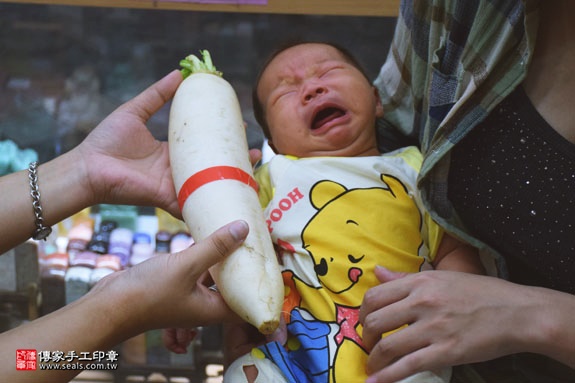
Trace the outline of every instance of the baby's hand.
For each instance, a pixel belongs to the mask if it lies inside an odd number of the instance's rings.
[[[255,167],[261,160],[263,155],[261,150],[253,148],[249,150],[250,164],[251,162],[252,167]]]
[[[195,337],[198,333],[198,329],[169,328],[171,329],[164,329],[162,332],[162,340],[165,347],[172,352],[179,354],[185,354],[187,351],[187,349]]]
[[[280,323],[277,330],[272,334],[271,334],[265,337],[267,342],[271,342],[275,341],[283,345],[287,344],[287,328],[283,315],[280,318]]]

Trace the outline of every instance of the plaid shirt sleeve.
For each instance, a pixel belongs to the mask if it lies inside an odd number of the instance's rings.
[[[418,144],[425,156],[418,183],[425,206],[439,223],[479,246],[479,244],[456,227],[452,208],[447,199],[447,180],[449,161],[448,151],[524,79],[534,47],[538,17],[537,0],[402,0],[392,43],[387,57],[374,84],[378,89],[384,106],[385,116],[378,123],[379,139],[382,150],[388,150],[398,136],[409,139],[400,144]]]

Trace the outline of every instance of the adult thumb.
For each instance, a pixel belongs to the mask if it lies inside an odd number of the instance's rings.
[[[247,236],[249,231],[249,226],[244,220],[237,220],[226,225],[220,228],[203,240],[197,242],[188,250],[194,252],[193,256],[196,262],[194,269],[195,274],[201,274],[213,265],[223,260],[237,249],[243,242]]]

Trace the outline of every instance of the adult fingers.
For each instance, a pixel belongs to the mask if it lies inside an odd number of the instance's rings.
[[[376,371],[369,373],[368,371],[369,376],[365,383],[392,383],[397,382],[418,372],[432,370],[432,366],[436,365],[435,360],[439,351],[435,349],[433,345],[421,348],[396,360],[396,361],[383,368],[375,370]]]
[[[408,275],[404,273],[396,273],[392,272],[387,269],[378,266],[375,270],[376,276],[382,283],[382,284],[369,289],[364,296],[360,310],[360,321],[363,322],[367,315],[384,307],[404,299],[409,295],[413,288],[410,277],[419,275],[422,273],[412,274]]]
[[[403,286],[402,280],[393,283],[399,286],[392,286],[392,283],[379,285],[368,290],[365,295],[361,307],[360,305],[359,320],[363,327],[362,339],[365,346],[369,351],[378,342],[383,334],[398,328],[413,321],[414,312],[408,309],[409,302],[405,302],[410,292],[407,286]]]
[[[383,335],[372,349],[367,359],[366,369],[369,374],[374,373],[391,365],[402,358],[421,349],[429,346],[430,342],[425,335],[421,336],[420,324],[416,321],[414,324],[402,327],[392,332]]]
[[[381,341],[382,337],[387,337],[408,325],[415,323],[417,314],[408,308],[408,303],[402,301],[391,306],[383,308],[367,315],[363,322],[362,340],[367,350],[373,350],[376,345],[381,346]]]

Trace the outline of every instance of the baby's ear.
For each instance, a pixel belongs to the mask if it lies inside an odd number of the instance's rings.
[[[376,87],[373,87],[374,95],[376,99],[376,106],[375,113],[376,117],[380,118],[384,116],[384,110],[379,93]]]

